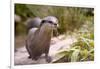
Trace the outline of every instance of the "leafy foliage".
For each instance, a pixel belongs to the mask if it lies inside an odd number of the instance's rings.
[[[77,42],[73,43],[70,49],[63,50],[58,53],[57,55],[62,55],[60,54],[64,55],[58,59],[54,61],[54,63],[57,62],[73,62],[86,61],[93,61],[94,59],[94,42],[93,38],[94,40],[93,36],[91,36],[87,34],[87,38],[85,33],[85,35],[83,35],[83,34],[79,36],[77,40]],[[92,33],[91,35],[93,35]],[[91,38],[88,38],[89,37]],[[63,60],[62,61],[62,59],[63,59]]]

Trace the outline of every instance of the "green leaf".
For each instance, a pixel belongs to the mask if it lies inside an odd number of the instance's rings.
[[[71,62],[75,62],[78,61],[79,57],[80,50],[76,49],[72,54],[71,58]]]

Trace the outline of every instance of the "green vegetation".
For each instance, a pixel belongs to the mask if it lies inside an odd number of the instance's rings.
[[[87,17],[92,16],[93,14],[93,8],[87,8],[73,7],[56,6],[42,5],[38,5],[24,4],[15,4],[15,14],[16,14],[20,16],[21,16],[22,21],[21,21],[20,25],[24,28],[20,28],[16,33],[20,34],[20,32],[17,32],[20,31],[24,33],[25,31],[22,30],[22,31],[20,29],[25,29],[22,25],[21,23],[25,22],[28,18],[32,18],[37,17],[44,18],[46,16],[50,16],[48,15],[52,16],[56,16],[57,17],[59,21],[59,25],[60,27],[58,29],[59,34],[61,34],[75,31],[79,29],[82,25],[86,23]],[[17,28],[19,28],[18,26]]]
[[[57,56],[61,56],[59,57],[61,58],[58,57],[57,60],[54,61],[54,63],[59,62],[73,62],[86,61],[93,61],[94,59],[94,39],[93,41],[94,37],[93,33],[89,33],[87,34],[81,34],[77,37],[77,41],[76,42],[72,44],[71,48],[64,50],[60,50],[62,51],[58,52]]]

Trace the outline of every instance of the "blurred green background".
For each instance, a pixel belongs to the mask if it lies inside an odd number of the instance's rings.
[[[19,16],[20,16],[21,20],[19,24],[17,23],[18,25],[15,24],[15,29],[16,27],[15,32],[15,34],[18,35],[25,34],[26,32],[26,30],[24,22],[27,21],[28,18],[32,18],[37,17],[43,18],[43,17],[47,16],[51,15],[49,16],[54,16],[58,18],[59,22],[59,26],[60,26],[58,29],[59,33],[61,34],[75,31],[79,30],[80,26],[81,28],[83,24],[85,24],[89,25],[89,29],[91,25],[92,27],[94,23],[93,21],[94,11],[94,9],[93,8],[89,8],[75,7],[66,7],[62,6],[64,7],[58,6],[53,6],[43,5],[39,5],[23,4],[15,4],[15,14]]]

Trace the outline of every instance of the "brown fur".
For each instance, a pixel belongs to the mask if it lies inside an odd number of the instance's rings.
[[[50,45],[51,37],[53,33],[53,28],[52,24],[47,23],[43,23],[45,24],[43,25],[37,30],[33,33],[28,35],[28,37],[26,41],[26,48],[31,58],[37,60],[41,55],[41,54],[45,53],[46,57],[48,57],[48,54]]]

